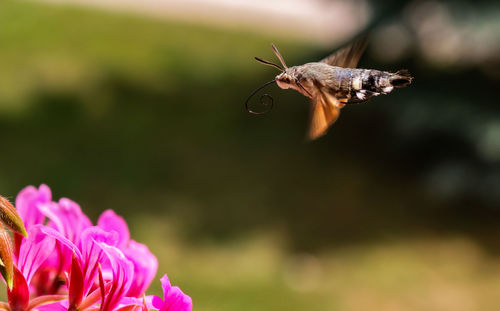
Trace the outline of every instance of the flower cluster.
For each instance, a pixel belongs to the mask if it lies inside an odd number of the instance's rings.
[[[145,292],[154,278],[158,265],[157,259],[146,246],[131,239],[126,222],[111,210],[103,212],[94,226],[77,203],[65,198],[54,203],[49,186],[41,185],[38,189],[30,186],[22,190],[16,198],[16,209],[0,196],[0,270],[7,284],[7,293],[8,303],[0,302],[0,310],[17,311],[29,311],[33,310],[46,311],[82,311],[89,310],[110,311],[114,310],[127,311],[141,310],[180,311],[192,311],[192,299],[183,293],[179,288],[171,285],[166,274],[160,279],[165,297],[145,296]],[[4,227],[4,225],[13,231],[13,243]]]

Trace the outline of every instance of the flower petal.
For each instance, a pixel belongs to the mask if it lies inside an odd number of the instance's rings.
[[[32,225],[36,224],[40,224],[44,222],[45,216],[40,212],[38,208],[39,204],[51,202],[51,192],[49,187],[42,184],[38,189],[32,186],[29,186],[23,189],[17,196],[15,205],[19,214],[23,221],[27,229]]]
[[[101,215],[98,220],[97,226],[102,228],[107,231],[116,231],[118,234],[118,248],[122,249],[126,247],[127,244],[130,239],[130,233],[127,225],[124,219],[116,214],[113,210],[105,210]]]
[[[127,310],[141,311],[144,309],[145,305],[143,298],[127,297],[123,297],[115,309],[118,311],[129,311]]]
[[[103,287],[100,286],[87,295],[79,307],[80,310],[87,310],[97,303],[102,300],[103,294],[102,296],[102,292],[106,292],[110,289],[111,285],[111,282],[107,282]],[[100,283],[101,285],[101,278],[99,278]]]
[[[76,256],[81,265],[83,265],[83,257],[81,252],[75,244],[60,233],[56,230],[52,228],[46,226],[42,226],[40,230],[45,234],[50,237],[57,241],[57,251],[54,251],[44,264],[44,266],[48,266],[50,270],[50,268],[58,270],[62,269],[68,272],[71,268],[71,262],[73,254]]]
[[[62,301],[43,305],[37,307],[36,310],[39,311],[68,311],[68,301],[66,300]]]
[[[42,225],[35,225],[30,228],[28,238],[22,240],[17,265],[29,284],[35,272],[52,253],[56,242],[49,236],[42,231]]]
[[[190,297],[182,292],[179,287],[175,286],[172,287],[169,280],[166,274],[161,278],[162,287],[164,294],[164,298],[163,302],[159,297],[154,297],[152,302],[153,306],[161,311],[192,311],[192,301]]]
[[[111,311],[118,305],[121,299],[125,296],[129,289],[134,275],[133,276],[134,270],[133,265],[118,248],[102,243],[98,243],[109,258],[113,274],[112,285],[105,298],[101,307],[101,311]]]
[[[157,296],[153,296],[151,302],[151,304],[154,308],[159,309],[163,306],[164,302],[163,299]]]
[[[181,291],[179,287],[173,286],[165,297],[164,304],[160,310],[161,311],[192,311],[192,301],[190,297],[186,295]]]
[[[80,243],[80,249],[82,250],[83,262],[82,268],[84,273],[84,295],[86,295],[94,283],[98,270],[99,263],[103,264],[102,260],[104,255],[102,248],[97,243],[103,243],[109,245],[115,245],[117,241],[117,236],[116,232],[107,232],[98,227],[94,226],[83,231]]]
[[[157,272],[158,264],[157,258],[151,253],[146,245],[131,240],[126,249],[122,250],[127,258],[134,264],[134,278],[128,293],[127,296],[132,297],[138,297],[142,296],[153,280]]]
[[[88,218],[81,210],[80,205],[69,199],[61,198],[58,203],[52,202],[40,205],[39,208],[41,212],[51,220],[51,225],[53,226],[68,239],[76,244],[79,239],[81,232],[92,225]]]
[[[71,251],[75,250],[74,251],[77,257],[81,262],[82,258],[82,254],[75,244],[60,233],[54,229],[46,226],[41,226],[40,229],[43,233],[57,240],[62,246],[66,247],[66,248]]]
[[[58,304],[62,306],[62,307],[66,305],[66,309],[62,309],[66,311],[68,309],[66,301],[62,301],[66,299],[66,295],[44,295],[31,299],[28,305],[28,310],[30,310],[34,308],[36,308],[36,310],[41,311],[41,307],[44,306],[48,305],[53,306]],[[49,310],[54,311],[59,309],[56,307],[48,309]],[[61,310],[60,307],[59,310]]]

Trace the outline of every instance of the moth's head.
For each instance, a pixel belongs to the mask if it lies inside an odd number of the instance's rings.
[[[280,88],[285,89],[292,88],[297,90],[306,96],[312,98],[311,93],[307,90],[304,87],[295,77],[295,67],[288,68],[283,58],[276,47],[272,44],[272,48],[275,54],[279,58],[280,62],[283,67],[275,63],[262,59],[258,57],[255,57],[256,60],[266,65],[272,66],[280,70],[282,72],[275,77],[275,81]]]
[[[275,80],[279,87],[283,89],[287,89],[292,87],[295,86],[295,80],[292,74],[289,73],[288,70],[286,70],[284,71],[275,77]]]
[[[272,43],[271,48],[272,47],[273,51],[277,57],[279,59],[282,66],[279,65],[275,63],[256,57],[254,58],[258,61],[264,64],[275,67],[281,71],[281,73],[275,77],[275,80],[279,87],[283,89],[286,89],[291,88],[294,80],[293,77],[289,72],[289,70],[283,58],[276,47]]]

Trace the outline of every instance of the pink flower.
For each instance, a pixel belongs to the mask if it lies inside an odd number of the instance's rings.
[[[192,311],[192,301],[190,297],[186,295],[181,291],[179,287],[175,286],[172,287],[168,278],[166,274],[161,278],[161,282],[164,295],[163,299],[157,296],[153,296],[152,303],[153,307],[158,309],[160,311]]]
[[[143,295],[153,280],[158,267],[158,262],[156,258],[149,250],[146,245],[142,244],[130,239],[130,234],[126,223],[123,218],[119,216],[112,210],[107,210],[100,215],[97,226],[107,231],[116,232],[118,235],[118,239],[117,246],[133,264],[134,270],[134,279],[128,292],[128,296],[133,297],[139,297]]]
[[[120,311],[147,310],[154,308],[164,311],[192,311],[191,298],[183,293],[178,287],[172,287],[165,275],[161,280],[164,291],[164,300],[158,297],[144,296],[157,271],[158,263],[156,258],[145,245],[132,240],[125,220],[111,210],[105,211],[99,218],[97,226],[93,226],[78,204],[64,197],[57,202],[52,201],[50,188],[42,184],[38,189],[30,186],[22,190],[16,200],[18,212],[23,221],[28,232],[28,238],[15,234],[13,290],[7,290],[8,308],[0,302],[0,306],[4,307],[11,311],[23,311],[35,308],[40,311],[49,310],[73,311],[78,310]]]
[[[49,187],[45,185],[41,185],[38,189],[32,186],[29,186],[23,189],[18,195],[16,199],[15,205],[17,210],[23,221],[27,230],[31,225],[38,224],[42,224],[45,218],[43,214],[39,209],[40,205],[51,202],[51,191]]]

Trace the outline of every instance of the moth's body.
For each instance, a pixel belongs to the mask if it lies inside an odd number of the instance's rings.
[[[297,66],[290,67],[280,74],[276,76],[275,80],[280,88],[285,89],[291,88],[296,90],[305,96],[313,98],[321,93],[326,93],[337,98],[342,105],[346,103],[358,103],[370,99],[371,97],[390,93],[393,89],[407,83],[407,78],[401,78],[399,73],[395,74],[383,71],[368,69],[346,68],[336,66],[332,66],[324,63],[315,62]],[[297,81],[306,89],[304,90],[296,83]]]
[[[330,125],[334,123],[338,117],[341,108],[348,104],[365,102],[374,96],[390,93],[395,88],[407,87],[413,79],[406,70],[401,70],[395,73],[369,69],[359,69],[355,68],[365,46],[364,42],[358,41],[352,45],[324,59],[320,62],[313,62],[291,67],[287,67],[278,51],[273,45],[273,49],[280,60],[284,68],[270,62],[257,58],[262,63],[276,67],[283,71],[274,78],[278,86],[283,89],[294,89],[312,100],[311,126],[308,134],[310,139],[314,139],[325,134]]]

